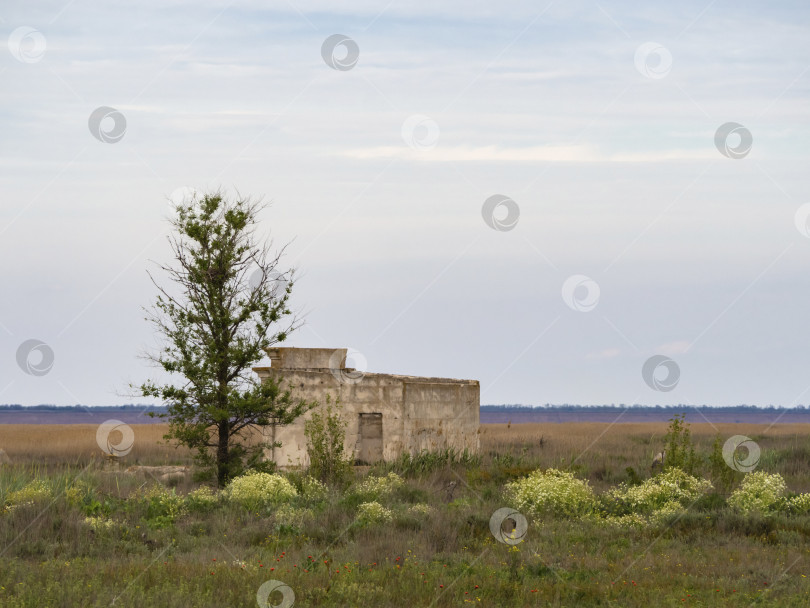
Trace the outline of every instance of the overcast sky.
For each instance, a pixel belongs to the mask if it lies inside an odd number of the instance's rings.
[[[284,262],[299,271],[292,304],[307,322],[286,344],[293,347],[350,347],[368,371],[479,379],[482,403],[665,403],[790,405],[810,403],[810,126],[810,5],[803,1],[567,2],[286,2],[11,2],[0,12],[0,151],[0,403],[108,404],[146,402],[126,396],[127,385],[156,375],[137,355],[156,343],[141,309],[156,298],[146,270],[171,259],[166,240],[169,197],[218,187],[269,201],[261,226],[279,245],[291,242]]]

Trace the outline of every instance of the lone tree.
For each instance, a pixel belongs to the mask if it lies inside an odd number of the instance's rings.
[[[155,306],[145,311],[164,341],[159,351],[146,357],[166,372],[182,378],[182,382],[162,384],[149,381],[137,388],[141,395],[162,399],[167,405],[167,413],[158,415],[169,418],[169,431],[163,438],[196,450],[195,458],[221,486],[247,468],[270,468],[272,464],[262,462],[263,450],[269,443],[250,441],[253,431],[269,425],[287,425],[316,404],[294,399],[289,390],[283,390],[277,380],[258,381],[250,368],[265,355],[264,349],[285,339],[299,324],[287,306],[293,283],[276,270],[285,248],[271,254],[271,243],[257,244],[255,230],[257,215],[264,205],[239,198],[230,202],[219,193],[209,193],[175,206],[176,215],[170,220],[174,230],[169,239],[176,265],[157,265],[176,286],[170,290],[161,286],[148,274],[159,291]],[[284,329],[273,331],[278,324],[284,324]]]

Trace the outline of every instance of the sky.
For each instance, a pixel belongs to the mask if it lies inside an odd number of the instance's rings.
[[[217,190],[264,200],[260,230],[285,252],[283,267],[297,269],[291,305],[305,322],[286,346],[351,348],[350,361],[365,371],[478,379],[482,404],[810,404],[810,171],[810,31],[810,6],[805,2],[509,2],[252,2],[22,2],[11,0],[0,8],[0,179],[0,403],[86,405],[152,402],[132,395],[128,384],[162,376],[141,357],[158,343],[143,311],[157,296],[146,272],[171,261],[168,217],[172,202],[188,192]]]

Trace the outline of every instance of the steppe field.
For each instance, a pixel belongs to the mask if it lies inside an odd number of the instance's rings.
[[[190,452],[160,443],[165,425],[133,425],[135,446],[119,463],[104,459],[96,443],[97,425],[1,425],[0,445],[11,461],[0,465],[0,605],[5,608],[82,606],[195,607],[256,606],[263,591],[269,606],[532,606],[699,607],[748,606],[804,607],[810,605],[810,501],[801,495],[810,492],[810,425],[692,424],[690,428],[699,463],[692,475],[651,470],[652,458],[663,449],[667,423],[482,424],[480,455],[439,452],[354,470],[355,479],[338,486],[322,486],[300,471],[283,472],[270,488],[272,499],[209,489],[189,477],[166,484],[125,470],[132,465],[191,465]],[[725,475],[711,463],[713,441],[739,435],[749,437],[762,451],[755,473]],[[492,525],[493,513],[506,506],[526,517],[525,536],[518,515]]]

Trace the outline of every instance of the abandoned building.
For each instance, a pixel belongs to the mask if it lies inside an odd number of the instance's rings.
[[[291,389],[295,398],[318,402],[323,408],[329,395],[333,403],[339,401],[338,409],[346,423],[345,453],[354,456],[355,463],[362,464],[395,459],[405,452],[412,454],[449,448],[477,453],[479,448],[479,416],[480,388],[478,380],[463,380],[362,372],[346,367],[347,349],[308,348],[268,348],[267,352],[271,360],[271,367],[252,368],[262,380],[272,377],[279,379],[282,387]],[[267,457],[281,466],[308,465],[308,457],[303,422],[311,416],[308,412],[289,425],[274,427],[268,431],[268,442],[281,442],[281,447],[268,449]]]

